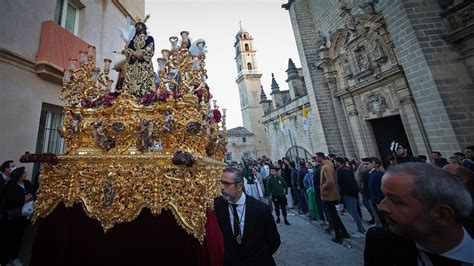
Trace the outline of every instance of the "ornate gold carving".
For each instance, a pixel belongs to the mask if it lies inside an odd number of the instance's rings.
[[[203,46],[199,55],[191,54],[186,45],[177,46],[175,38],[171,38],[172,50],[162,50],[163,57],[158,60],[159,68],[158,75],[160,80],[155,98],[148,98],[148,94],[143,97],[142,84],[133,84],[133,80],[153,83],[148,74],[153,71],[151,65],[141,65],[138,72],[128,65],[121,69],[125,77],[125,86],[133,85],[120,93],[112,91],[112,83],[108,76],[111,60],[105,58],[103,73],[94,65],[95,48],[90,48],[88,54],[81,50],[80,68],[76,70],[77,59],[71,59],[69,69],[65,70],[63,87],[60,98],[65,101],[65,118],[61,133],[65,141],[65,155],[58,155],[59,163],[55,165],[46,164],[40,176],[41,184],[38,194],[33,220],[49,215],[60,201],[68,207],[81,202],[87,215],[100,221],[105,231],[111,228],[117,223],[133,221],[144,207],[157,215],[164,209],[171,209],[177,221],[184,229],[202,242],[205,234],[206,209],[212,208],[213,199],[219,194],[219,177],[223,166],[227,136],[225,125],[225,111],[220,127],[221,115],[215,102],[213,111],[209,102],[209,89],[206,83],[205,57]],[[178,165],[172,164],[172,154],[187,154],[194,164]],[[151,57],[153,46],[145,44],[145,39],[137,37],[134,45],[144,49],[143,57]]]
[[[180,226],[202,242],[205,234],[204,228],[206,221],[206,209],[212,208],[214,198],[219,195],[219,176],[225,164],[206,158],[198,157],[195,165],[190,168],[183,166],[174,166],[171,162],[171,155],[146,155],[65,155],[59,156],[59,165],[45,165],[40,177],[41,183],[38,193],[33,222],[50,214],[60,201],[68,207],[72,207],[76,203],[81,203],[86,214],[90,217],[99,221],[105,231],[113,227],[116,223],[129,222],[135,219],[143,208],[148,208],[153,214],[158,215],[164,209],[171,210]]]

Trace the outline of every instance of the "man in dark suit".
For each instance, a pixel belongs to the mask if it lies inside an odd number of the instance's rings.
[[[366,266],[395,265],[422,265],[431,266],[472,265],[474,261],[474,241],[463,226],[462,222],[470,213],[472,209],[472,202],[468,191],[457,178],[437,167],[424,163],[406,163],[388,168],[382,179],[381,188],[385,196],[378,206],[379,211],[383,212],[389,225],[389,230],[381,228],[372,228],[367,232],[364,256]]]
[[[280,237],[269,206],[244,193],[243,190],[243,178],[240,170],[233,168],[225,168],[221,177],[221,186],[222,196],[215,199],[214,206],[216,214],[224,239],[224,265],[275,265],[272,255],[276,252],[280,244]]]

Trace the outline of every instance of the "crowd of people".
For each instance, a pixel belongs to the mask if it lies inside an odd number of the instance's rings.
[[[282,222],[289,226],[287,207],[312,220],[318,220],[326,232],[335,236],[331,240],[342,245],[344,239],[355,237],[366,237],[365,259],[366,265],[455,265],[445,259],[474,263],[474,243],[472,239],[474,228],[473,200],[474,196],[474,146],[466,146],[465,153],[457,152],[447,159],[443,158],[440,152],[432,151],[432,164],[426,162],[426,156],[415,157],[408,155],[406,146],[400,144],[394,156],[387,158],[385,166],[379,157],[367,157],[360,160],[338,157],[333,154],[316,153],[312,158],[295,162],[284,158],[275,162],[265,157],[257,160],[244,160],[240,163],[234,163],[224,170],[221,180],[222,197],[216,199],[215,207],[226,243],[232,243],[234,248],[240,248],[242,243],[249,243],[249,236],[243,234],[246,221],[253,221],[255,242],[271,243],[271,248],[246,247],[253,252],[259,249],[263,257],[257,260],[274,264],[272,256],[280,244],[279,234],[274,225]],[[27,178],[25,167],[16,167],[14,161],[8,160],[1,164],[0,196],[0,265],[22,265],[18,257],[24,230],[28,222],[28,214],[23,207],[35,199],[35,188]],[[350,214],[358,231],[349,233],[340,216]],[[237,253],[226,259],[242,259],[251,261],[253,257],[247,257],[242,253]],[[362,212],[365,207],[369,216],[363,221]],[[265,223],[255,223],[253,216],[261,218]],[[397,252],[409,252],[408,257],[400,257]],[[236,251],[226,246],[227,255]],[[230,219],[231,225],[228,231],[224,230]],[[269,230],[268,234],[258,235],[262,231]],[[419,264],[409,264],[415,260]],[[271,218],[273,208],[275,217]],[[266,239],[270,234],[271,240]]]
[[[408,185],[396,189],[392,186],[387,187],[386,183],[394,176],[401,175],[409,176],[415,191],[417,186],[421,186],[418,182],[426,183],[434,175],[438,176],[441,182],[430,184],[434,187],[426,188],[424,192],[433,194],[435,203],[450,205],[455,195],[451,194],[444,195],[440,192],[445,188],[433,186],[449,186],[458,188],[458,194],[465,193],[469,197],[464,199],[464,210],[461,210],[462,215],[457,213],[452,225],[456,224],[463,228],[468,236],[474,235],[474,214],[472,206],[474,195],[474,146],[466,146],[465,153],[457,152],[447,159],[443,158],[440,152],[434,150],[431,155],[432,163],[427,163],[426,156],[414,157],[408,154],[407,146],[400,144],[394,154],[386,159],[385,167],[381,159],[376,157],[369,157],[358,160],[338,157],[333,154],[316,153],[312,158],[298,162],[290,161],[286,158],[273,162],[264,157],[256,160],[248,160],[241,164],[234,163],[233,167],[242,168],[244,175],[245,190],[247,194],[267,203],[272,202],[276,215],[275,219],[278,224],[282,213],[285,224],[289,225],[286,208],[294,209],[298,214],[307,216],[312,220],[319,220],[327,233],[334,234],[332,241],[341,244],[347,238],[368,236],[367,229],[372,228],[386,232],[397,231],[393,229],[405,218],[392,216],[399,210],[393,210],[392,201],[401,202],[408,199],[407,193],[416,194],[415,198],[424,204],[423,194],[411,192]],[[350,234],[339,216],[351,214],[358,231]],[[380,260],[371,256],[373,248],[366,248],[366,262],[370,265],[382,265]],[[415,230],[421,230],[417,220],[413,220],[411,225],[404,225],[414,227],[412,234],[418,234]],[[420,245],[416,237],[406,236],[403,232],[395,235],[411,240]],[[366,220],[362,219],[362,208],[366,209],[369,216]],[[399,199],[396,194],[403,190],[405,198]],[[465,261],[474,260],[474,252],[469,258],[464,257]],[[369,245],[378,246],[371,239]],[[438,191],[439,195],[434,194],[430,189]],[[249,190],[249,186],[259,187]],[[464,191],[459,191],[460,185]],[[469,243],[473,244],[471,236]],[[470,204],[465,203],[468,198]],[[456,212],[461,211],[453,207]],[[377,241],[384,242],[383,238]]]

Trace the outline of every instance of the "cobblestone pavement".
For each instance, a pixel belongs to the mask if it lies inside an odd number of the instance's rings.
[[[352,238],[344,242],[344,245],[337,244],[331,241],[332,235],[325,233],[323,228],[315,221],[310,221],[305,216],[296,214],[294,211],[290,210],[288,218],[290,225],[289,227],[283,223],[277,225],[281,238],[282,244],[274,256],[277,266],[309,265],[313,266],[338,265],[363,265],[363,258],[364,238]],[[357,231],[356,226],[349,215],[342,215],[341,218],[349,233],[353,233]]]

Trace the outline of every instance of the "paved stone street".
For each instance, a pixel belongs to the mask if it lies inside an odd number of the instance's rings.
[[[310,221],[305,217],[301,215],[296,215],[295,212],[290,211],[288,218],[291,225],[288,226],[283,223],[277,224],[281,237],[282,244],[274,256],[277,265],[281,266],[290,265],[309,265],[313,266],[336,265],[363,265],[363,256],[364,238],[353,238],[344,242],[344,246],[331,241],[332,236],[324,232],[322,227],[320,227],[319,222]],[[356,227],[349,214],[340,217],[350,234],[356,231]]]

